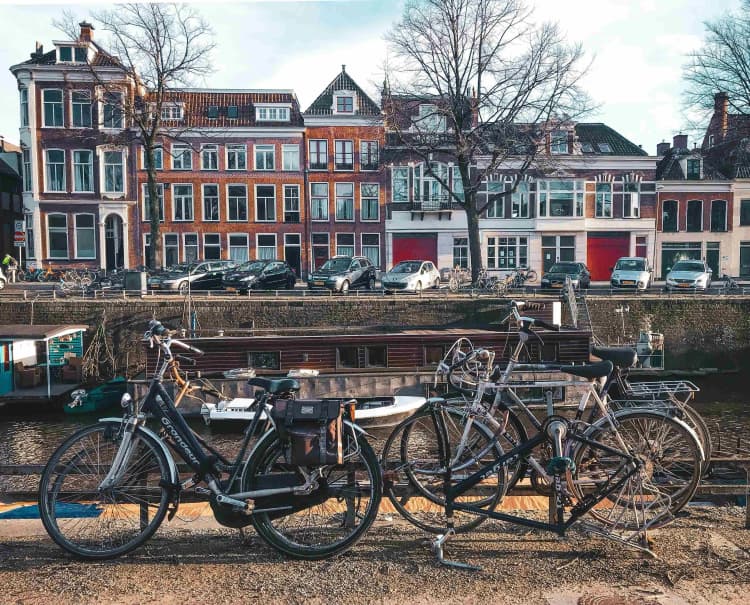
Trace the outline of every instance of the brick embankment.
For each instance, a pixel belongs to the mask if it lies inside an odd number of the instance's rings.
[[[74,604],[99,603],[207,603],[303,603],[307,605],[377,603],[440,605],[449,603],[580,604],[746,604],[750,588],[750,531],[742,529],[742,511],[731,508],[691,508],[689,516],[651,534],[657,559],[614,543],[572,532],[568,539],[488,521],[470,534],[449,541],[445,553],[453,559],[483,566],[483,572],[460,571],[436,566],[424,534],[390,515],[381,515],[369,533],[349,553],[333,560],[311,563],[282,559],[249,529],[243,540],[237,531],[218,528],[201,515],[192,524],[177,519],[163,526],[146,546],[121,560],[92,564],[69,559],[41,531],[38,522],[0,521],[0,581],[3,587],[2,603]],[[182,519],[194,516],[181,510]]]

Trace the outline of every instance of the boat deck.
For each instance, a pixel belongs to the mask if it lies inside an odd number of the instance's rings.
[[[16,389],[0,396],[0,405],[11,402],[28,401],[36,401],[48,399],[47,385],[40,385],[35,387]],[[63,384],[52,384],[50,389],[51,399],[61,397],[80,387],[80,384],[68,383]]]

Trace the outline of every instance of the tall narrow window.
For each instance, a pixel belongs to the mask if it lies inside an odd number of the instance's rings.
[[[173,186],[173,221],[193,221],[194,216],[193,211],[193,188],[192,184],[179,184]]]
[[[276,221],[275,206],[275,187],[272,185],[256,185],[256,221]]]
[[[529,182],[523,181],[518,183],[516,190],[511,197],[511,218],[529,218]]]
[[[228,185],[227,190],[228,216],[228,221],[248,221],[247,204],[247,189],[245,185]]]
[[[275,170],[274,146],[272,145],[255,145],[255,170]]]
[[[299,145],[283,145],[282,150],[283,158],[282,169],[286,171],[299,171]]]
[[[487,214],[487,218],[504,218],[505,196],[502,195],[505,189],[505,182],[498,180],[489,180],[487,183],[487,193],[488,197]]]
[[[277,257],[276,246],[276,235],[272,234],[259,234],[257,237],[257,258],[260,260],[272,260]]]
[[[92,159],[93,153],[89,150],[74,150],[73,155],[74,183],[74,192],[94,192],[93,181],[93,164]]]
[[[678,232],[678,200],[667,200],[663,202],[662,209],[662,232]]]
[[[172,146],[172,168],[175,170],[192,170],[192,155],[190,146],[181,144],[176,144]]]
[[[228,235],[229,249],[229,258],[238,263],[242,263],[247,261],[249,257],[248,254],[248,234],[239,234],[233,233]]]
[[[468,238],[462,237],[454,237],[453,242],[453,267],[468,268]]]
[[[612,218],[612,183],[596,183],[596,199],[595,216],[603,218]]]
[[[379,161],[379,156],[378,141],[360,141],[360,169],[363,171],[374,171],[378,169]]]
[[[713,200],[711,203],[711,231],[716,232],[722,232],[727,231],[727,202],[724,200]]]
[[[300,223],[300,204],[299,185],[284,185],[284,223]]]
[[[43,91],[43,98],[44,120],[43,125],[46,127],[63,127],[63,95],[62,90],[52,89],[47,89]]]
[[[124,193],[124,181],[123,152],[119,151],[106,151],[103,155],[104,179],[104,184],[103,191],[107,193]]]
[[[163,170],[163,151],[162,147],[154,147],[152,150],[152,154],[153,168],[156,170]],[[147,158],[146,149],[142,147],[142,165],[145,170],[146,168]]]
[[[22,127],[29,126],[29,119],[28,96],[28,88],[22,88],[19,90],[20,100],[20,124]]]
[[[354,188],[353,183],[335,183],[336,201],[336,209],[335,220],[340,221],[354,221]]]
[[[203,145],[201,149],[201,170],[218,170],[218,145]]]
[[[123,95],[120,93],[108,92],[104,94],[103,115],[103,119],[102,124],[104,128],[111,128],[116,129],[123,128],[123,110],[122,103]]]
[[[92,259],[96,258],[95,234],[95,220],[93,214],[76,214],[74,218],[75,222],[75,257],[79,259]]]
[[[329,183],[311,183],[311,220],[324,221],[329,220]]]
[[[24,191],[31,191],[32,189],[31,155],[30,149],[26,148],[22,149],[23,165],[23,183]]]
[[[327,140],[309,140],[309,168],[312,170],[327,170],[328,162]]]
[[[68,259],[68,242],[67,215],[63,214],[50,214],[47,216],[48,234],[48,253],[50,258],[57,259]]]
[[[362,234],[362,255],[368,258],[375,267],[380,267],[380,236],[377,234]]]
[[[91,95],[89,91],[72,91],[72,121],[73,127],[84,128],[89,128],[92,126],[91,103]]]
[[[179,237],[177,233],[168,234],[164,234],[164,258],[163,262],[166,267],[170,267],[179,263]]]
[[[379,185],[376,183],[361,183],[360,188],[361,211],[360,216],[362,221],[379,221]]]
[[[26,216],[26,253],[28,258],[35,258],[34,241],[34,216],[30,214]]]
[[[219,199],[218,184],[203,184],[202,187],[203,213],[203,221],[220,221]]]
[[[688,180],[699,180],[701,172],[701,159],[688,159],[686,163],[687,172],[686,176]]]
[[[217,233],[205,233],[203,236],[203,247],[204,253],[203,255],[205,260],[217,260],[221,259],[221,236]]]
[[[687,204],[686,231],[691,232],[700,232],[703,228],[703,204],[702,200],[689,200]]]
[[[451,190],[454,195],[461,201],[465,201],[463,182],[458,165],[452,168],[452,177]]]
[[[353,170],[354,165],[353,162],[353,141],[349,140],[335,140],[335,170]]]
[[[52,192],[62,192],[66,191],[65,167],[65,154],[64,150],[50,149],[46,151],[46,173],[47,179],[46,186],[46,190]]]
[[[392,170],[392,202],[409,202],[409,197],[408,193],[409,185],[409,171],[408,167],[394,167]]]
[[[623,205],[623,218],[638,218],[640,215],[640,183],[636,182],[624,182]]]
[[[183,235],[183,242],[184,258],[185,262],[193,262],[198,260],[198,233],[187,233]]]
[[[227,161],[227,170],[247,170],[247,153],[245,145],[235,145],[226,145]]]
[[[151,207],[148,189],[148,183],[143,183],[143,221],[151,221]],[[156,183],[159,212],[159,218],[160,222],[164,222],[164,195],[163,184]]]

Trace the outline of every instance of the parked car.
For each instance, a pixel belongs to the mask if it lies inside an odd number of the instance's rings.
[[[673,289],[696,289],[705,290],[710,287],[712,279],[712,269],[708,267],[705,261],[701,260],[679,260],[675,265],[668,269],[666,280],[666,290],[669,291]]]
[[[0,290],[2,290],[7,284],[7,280],[2,271],[2,269],[0,269]]]
[[[285,261],[277,260],[250,260],[228,271],[222,279],[222,286],[227,291],[245,293],[250,289],[263,290],[293,289],[296,281],[296,275],[292,269]]]
[[[400,262],[387,272],[381,278],[382,286],[385,291],[401,290],[419,292],[425,288],[438,287],[440,280],[440,274],[431,261],[415,260],[407,260]]]
[[[236,266],[237,262],[228,260],[213,260],[211,261],[199,261],[183,265],[178,265],[163,273],[157,274],[149,278],[147,283],[150,289],[178,290],[182,294],[186,294],[189,289],[196,290],[207,290],[221,287],[222,279],[225,272]]]
[[[351,288],[365,287],[372,290],[375,286],[376,274],[376,269],[367,257],[359,256],[334,256],[328,260],[318,269],[308,274],[308,288],[312,289],[319,288],[326,288],[336,292],[346,293]]]
[[[566,276],[569,276],[575,289],[585,288],[589,288],[591,279],[589,270],[585,264],[581,262],[558,262],[551,266],[549,270],[542,276],[541,283],[541,288],[562,288],[565,284]]]
[[[613,288],[635,288],[639,290],[645,290],[649,288],[652,280],[652,271],[645,258],[637,257],[621,257],[612,269],[610,284]]]

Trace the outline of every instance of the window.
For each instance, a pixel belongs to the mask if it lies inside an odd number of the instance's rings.
[[[278,370],[280,367],[280,353],[276,352],[248,352],[248,366],[254,368],[261,369]]]
[[[218,170],[218,145],[203,145],[201,149],[201,170]]]
[[[65,154],[64,150],[50,149],[46,151],[46,172],[47,180],[45,190],[51,192],[62,192],[66,191],[65,167]]]
[[[62,47],[58,47],[59,62],[86,62],[86,49],[83,47],[75,47],[66,46]]]
[[[740,241],[740,262],[739,275],[742,277],[746,277],[750,276],[750,242],[746,241]]]
[[[678,202],[675,200],[667,200],[663,202],[662,211],[662,232],[678,232]]]
[[[360,170],[365,171],[374,171],[378,169],[379,161],[379,154],[378,141],[360,141]]]
[[[380,267],[380,238],[379,234],[362,234],[362,255],[369,259],[373,266]]]
[[[348,346],[346,347],[337,347],[337,367],[344,368],[356,368],[360,367],[359,362],[359,348],[355,346]]]
[[[289,171],[298,171],[300,167],[299,156],[299,145],[282,145],[282,170]]]
[[[245,145],[240,145],[232,144],[226,146],[226,150],[227,158],[226,157],[227,170],[247,170],[247,154]]]
[[[379,221],[379,184],[375,183],[360,183],[360,192],[361,208],[360,217],[362,221]]]
[[[214,105],[210,105],[207,109],[207,117],[210,119],[216,119],[219,117],[219,113],[218,106]]]
[[[310,140],[308,145],[309,149],[309,166],[310,170],[327,170],[328,165],[327,148],[328,140]]]
[[[312,247],[313,267],[318,268],[329,258],[329,233],[312,233]]]
[[[75,257],[79,259],[92,259],[96,258],[95,232],[95,218],[93,214],[77,214],[74,216],[75,226]]]
[[[568,133],[565,131],[553,131],[550,136],[550,152],[553,154],[564,154],[568,153]]]
[[[217,184],[202,184],[203,221],[220,221],[219,198],[219,188]]]
[[[537,194],[539,201],[538,217],[582,217],[584,204],[584,182],[569,180],[542,180],[538,182]]]
[[[750,199],[744,199],[740,201],[740,213],[739,222],[740,226],[750,226]]]
[[[247,202],[247,190],[246,185],[228,185],[227,190],[228,216],[228,221],[248,221]]]
[[[496,180],[487,180],[487,193],[488,197],[487,214],[487,218],[504,218],[504,212],[505,198],[502,194],[505,189],[504,182]]]
[[[597,146],[602,153],[611,153],[612,151],[611,146],[607,143],[598,143]]]
[[[193,262],[197,261],[199,256],[198,239],[198,233],[185,233],[183,236],[183,256],[185,262]]]
[[[249,249],[248,234],[229,234],[228,238],[229,244],[229,258],[238,263],[246,262],[249,258],[248,251]]]
[[[638,218],[640,214],[639,206],[640,188],[640,183],[636,182],[624,182],[623,205],[623,218]]]
[[[445,117],[439,114],[437,106],[433,104],[424,104],[419,106],[419,116],[416,121],[416,125],[420,131],[433,132],[431,133],[446,131],[446,124]]]
[[[56,259],[68,259],[68,242],[67,219],[67,215],[63,214],[50,214],[47,216],[48,232],[48,252],[49,258]]]
[[[22,150],[23,166],[23,185],[24,191],[31,191],[32,189],[31,155],[30,150],[31,149],[25,148]]]
[[[256,221],[275,221],[276,217],[275,213],[276,207],[275,190],[275,186],[271,185],[256,185],[255,189],[256,201]]]
[[[414,196],[415,202],[419,201],[422,209],[440,209],[444,203],[448,203],[448,197],[443,184],[447,187],[448,179],[448,169],[447,165],[439,162],[431,162],[429,168],[424,164],[420,164],[414,168]]]
[[[43,94],[44,122],[44,127],[63,127],[63,94],[61,90],[53,89],[44,89]]]
[[[464,237],[454,237],[453,242],[453,267],[468,268],[469,265],[468,260],[468,238]]]
[[[394,167],[392,170],[392,202],[408,202],[409,200],[408,192],[409,188],[409,169],[406,167]]]
[[[612,218],[612,183],[596,183],[596,195],[595,216],[602,218]]]
[[[311,220],[325,221],[329,220],[329,187],[328,183],[311,183]]]
[[[687,173],[686,178],[689,180],[699,180],[701,171],[701,159],[687,159]]]
[[[701,260],[702,255],[701,250],[701,241],[696,242],[666,242],[662,243],[661,268],[662,273],[661,278],[664,279],[666,275],[677,262],[681,260]]]
[[[336,96],[336,113],[353,113],[354,108],[353,105],[353,96]]]
[[[542,236],[543,271],[548,271],[552,265],[558,262],[571,262],[575,261],[575,236]]]
[[[713,200],[711,203],[711,221],[710,228],[712,232],[722,232],[727,231],[727,202],[724,200]]]
[[[24,127],[29,125],[28,96],[28,89],[26,88],[19,89],[20,99],[20,125]]]
[[[335,170],[353,170],[353,142],[349,140],[335,140]]]
[[[300,223],[300,191],[298,185],[283,185],[284,197],[284,223]]]
[[[275,160],[274,156],[275,152],[273,145],[255,145],[255,170],[274,170],[275,164]]]
[[[336,202],[335,221],[354,221],[354,187],[353,183],[335,183]]]
[[[257,258],[260,260],[272,260],[276,258],[276,234],[257,234]]]
[[[151,222],[151,207],[149,200],[148,183],[143,183],[143,220]],[[164,193],[163,184],[157,183],[156,185],[159,210],[159,218],[160,222],[164,222]]]
[[[283,121],[288,122],[290,119],[290,109],[287,107],[256,107],[256,121]]]
[[[528,266],[527,237],[487,237],[487,269],[515,269]]]
[[[103,119],[102,124],[103,128],[123,128],[122,96],[121,93],[108,92],[104,94]]]
[[[92,126],[91,99],[91,95],[89,91],[72,91],[71,95],[72,109],[72,123],[73,127],[88,128]]]
[[[336,233],[336,255],[350,256],[354,256],[355,251],[354,246],[354,233]]]
[[[451,178],[452,176],[451,190],[456,197],[462,201],[465,201],[463,182],[461,176],[460,171],[458,166],[453,166]]]
[[[162,147],[156,147],[156,146],[152,148],[153,168],[156,170],[163,170],[163,151]],[[141,149],[141,157],[142,161],[141,163],[144,170],[146,169],[146,150],[143,146]]]
[[[178,104],[170,104],[172,103],[162,105],[161,114],[161,120],[182,120],[182,106]]]
[[[516,191],[511,196],[511,218],[529,218],[529,183],[526,181],[522,181],[517,184]]]
[[[93,177],[93,153],[89,150],[73,150],[74,192],[94,192]]]
[[[164,257],[163,261],[165,266],[168,267],[179,263],[179,238],[178,234],[164,234]]]
[[[171,147],[172,155],[172,168],[175,170],[192,170],[192,155],[190,145],[176,144]]]
[[[203,233],[203,249],[204,253],[203,255],[205,260],[221,260],[221,247],[220,234],[214,233]]]
[[[689,232],[698,232],[702,231],[703,211],[703,204],[702,200],[689,200],[687,203],[687,211],[686,230]]]
[[[176,184],[172,186],[173,192],[173,221],[193,221],[194,217],[193,208],[193,184]]]
[[[365,367],[387,367],[387,346],[365,346]]]
[[[227,118],[232,119],[237,119],[239,116],[238,106],[234,105],[231,105],[227,107]]]
[[[108,193],[124,193],[124,153],[121,151],[105,151],[103,154],[104,187],[103,185],[103,192]]]
[[[34,241],[34,219],[33,215],[27,215],[25,223],[26,223],[26,248],[27,258],[35,258]]]
[[[582,153],[593,153],[594,151],[593,145],[589,142],[582,142],[581,145],[581,149]]]

